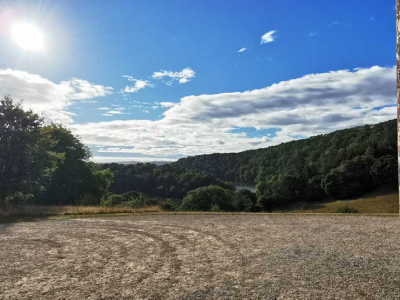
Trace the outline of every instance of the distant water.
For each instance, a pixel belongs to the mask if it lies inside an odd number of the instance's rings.
[[[246,189],[252,191],[250,192],[255,192],[255,185],[253,185],[248,183],[234,182],[230,182],[235,186],[236,190],[241,190]]]

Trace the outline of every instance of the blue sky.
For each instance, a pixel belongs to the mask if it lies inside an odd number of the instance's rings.
[[[189,155],[217,152],[233,152],[273,145],[293,139],[329,132],[338,129],[395,118],[395,13],[393,0],[348,1],[172,1],[5,1],[0,4],[0,91],[17,99],[24,99],[25,106],[43,114],[47,121],[63,122],[90,146],[97,161],[134,159],[147,160],[172,160]],[[21,49],[12,33],[14,26],[27,23],[39,28],[44,44],[36,51]]]

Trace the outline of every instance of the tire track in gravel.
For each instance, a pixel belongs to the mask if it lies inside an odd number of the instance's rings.
[[[182,262],[178,256],[176,247],[171,244],[170,242],[155,234],[147,232],[146,229],[136,229],[131,226],[127,226],[119,224],[103,224],[90,227],[93,228],[101,228],[127,234],[135,234],[144,236],[160,243],[161,252],[157,259],[157,263],[150,270],[150,272],[143,274],[138,278],[137,283],[146,285],[146,282],[152,279],[158,281],[154,277],[161,272],[161,269],[169,262],[171,272],[167,275],[168,285],[163,287],[159,290],[155,289],[149,290],[149,295],[143,296],[140,299],[159,299],[163,298],[162,295],[167,293],[174,283],[178,283],[177,275],[181,272]],[[162,276],[166,276],[166,274],[161,274]],[[154,283],[147,285],[152,286]],[[164,259],[169,256],[169,259]],[[131,224],[137,227],[137,225]]]
[[[210,241],[210,237],[216,241],[217,251],[221,251],[225,252],[227,250],[233,253],[233,257],[230,257],[230,263],[227,264],[226,260],[227,254],[223,253],[215,256],[214,260],[210,260],[211,265],[215,264],[218,271],[218,278],[223,281],[219,281],[221,285],[229,284],[231,287],[230,289],[233,294],[216,295],[217,298],[226,298],[237,297],[241,290],[241,286],[245,286],[246,274],[246,259],[242,254],[237,246],[218,235],[210,232],[190,227],[185,227],[177,225],[160,225],[160,226],[178,229],[182,231],[193,232],[205,237],[204,239],[208,242]],[[201,295],[186,295],[187,298],[204,298],[205,296]],[[226,279],[222,279],[224,274],[229,274],[229,279],[227,284]],[[214,290],[211,294],[207,294],[207,298],[213,298]],[[214,272],[213,279],[216,275]],[[235,287],[235,290],[232,288]]]

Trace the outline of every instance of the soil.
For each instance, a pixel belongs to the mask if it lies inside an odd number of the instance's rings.
[[[399,217],[302,215],[160,215],[53,220],[8,224],[0,224],[0,299],[400,299],[400,222]]]

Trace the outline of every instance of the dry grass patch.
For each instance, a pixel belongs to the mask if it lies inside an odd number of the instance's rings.
[[[347,206],[356,209],[361,213],[371,214],[399,213],[399,194],[397,193],[384,195],[368,197],[350,200],[324,201],[325,202],[307,203],[303,202],[295,203],[285,209],[285,212],[296,213],[335,213],[339,208]]]
[[[15,217],[30,216],[28,217],[37,216],[46,216],[79,215],[102,214],[125,213],[135,213],[162,212],[161,208],[158,206],[145,207],[141,208],[121,207],[110,207],[88,206],[39,206],[17,205],[2,207],[0,209],[0,217]]]

